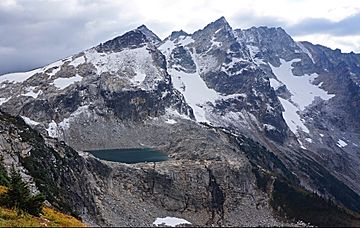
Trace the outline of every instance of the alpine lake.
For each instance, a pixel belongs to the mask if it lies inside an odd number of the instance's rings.
[[[89,150],[85,151],[90,153],[97,158],[101,160],[131,164],[145,162],[159,162],[168,160],[168,156],[165,154],[161,152],[148,148],[130,148],[126,149],[109,149]]]

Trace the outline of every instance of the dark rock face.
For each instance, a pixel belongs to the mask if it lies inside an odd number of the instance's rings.
[[[145,35],[139,30],[135,30],[127,33],[121,36],[115,38],[102,44],[101,44],[95,48],[98,52],[107,52],[111,51],[118,52],[122,51],[125,48],[137,48],[143,46],[148,41]]]
[[[102,91],[101,94],[104,100],[106,106],[113,112],[114,112],[115,116],[122,120],[139,121],[144,120],[150,117],[156,117],[165,114],[167,107],[172,106],[174,107],[182,113],[186,113],[188,116],[192,117],[191,110],[183,103],[178,99],[177,94],[172,91],[166,84],[162,85],[159,85],[159,89],[156,91],[126,91],[116,92]],[[171,93],[167,93],[168,89],[170,89]],[[166,93],[165,97],[161,96]]]
[[[180,36],[186,36],[190,35],[182,30],[178,31],[175,31],[171,33],[170,38],[172,40],[178,39]]]
[[[85,160],[74,150],[62,142],[54,140],[45,141],[40,134],[25,124],[23,120],[19,117],[13,117],[0,111],[0,124],[1,132],[0,137],[1,141],[0,154],[4,158],[4,162],[8,168],[13,164],[22,171],[25,176],[29,176],[31,181],[36,185],[37,189],[43,193],[51,204],[60,210],[78,216],[88,216],[94,219],[98,216],[97,207],[95,201],[96,189],[89,180],[92,175],[88,170],[90,166],[97,167],[94,175],[105,176],[109,174],[109,169],[96,160],[91,160],[88,165]]]
[[[181,69],[188,73],[195,73],[196,71],[196,66],[193,60],[192,60],[190,52],[183,47],[181,45],[180,47],[176,47],[172,52],[171,60],[169,62],[169,66],[176,68],[178,66],[182,67],[179,69]]]
[[[140,26],[136,29],[142,32],[140,33],[142,33],[146,36],[147,40],[151,42],[154,45],[158,45],[161,41],[161,39],[155,34],[144,25],[142,25]]]

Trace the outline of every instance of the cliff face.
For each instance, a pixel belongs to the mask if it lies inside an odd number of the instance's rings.
[[[56,139],[45,138],[25,124],[22,119],[0,112],[1,146],[0,152],[7,167],[14,162],[26,180],[33,185],[33,190],[43,192],[51,204],[61,210],[79,216],[89,225],[136,226],[150,226],[158,217],[173,216],[183,218],[195,225],[238,226],[277,225],[290,225],[288,219],[282,219],[282,211],[288,212],[288,208],[297,207],[290,199],[277,198],[276,192],[284,190],[279,184],[291,187],[293,196],[302,196],[298,180],[275,155],[246,137],[235,136],[225,130],[201,125],[194,125],[191,121],[177,120],[176,129],[165,125],[162,120],[154,120],[140,126],[128,127],[129,135],[137,135],[144,143],[167,153],[170,160],[158,163],[125,164],[100,161],[85,153],[79,153]],[[357,222],[356,218],[333,205],[329,207],[337,213],[333,217],[340,220],[334,224],[348,225]],[[317,224],[330,224],[304,215],[291,215],[295,222],[300,220]],[[141,138],[148,131],[154,132],[153,137]],[[123,143],[130,147],[134,142],[123,138]],[[326,201],[314,196],[321,203],[326,205]],[[305,205],[309,206],[315,201],[311,199]]]
[[[171,132],[171,128],[165,128],[161,131],[173,140],[163,139],[170,144],[163,147],[172,158],[168,161],[156,164],[142,164],[130,165],[107,162],[101,162],[85,154],[82,156],[62,142],[48,138],[44,139],[40,134],[27,126],[21,118],[12,117],[4,113],[0,113],[1,141],[1,152],[6,166],[15,163],[29,182],[33,184],[33,189],[43,192],[51,204],[64,211],[77,214],[90,224],[109,225],[135,225],[140,226],[151,225],[155,218],[168,215],[185,217],[194,224],[205,225],[215,224],[232,225],[281,224],[274,217],[268,204],[266,195],[257,189],[254,176],[251,170],[251,165],[240,151],[228,145],[226,136],[188,123],[183,123],[178,132]],[[190,137],[182,137],[185,131],[198,135],[199,141],[188,144]],[[243,214],[244,220],[240,220],[234,215],[242,210],[247,212]],[[151,125],[143,127],[144,131],[160,127]],[[253,216],[257,216],[260,220],[252,220]],[[143,132],[138,127],[134,131]]]

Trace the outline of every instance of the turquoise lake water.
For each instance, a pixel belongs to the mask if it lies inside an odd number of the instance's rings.
[[[152,149],[146,148],[133,148],[129,149],[107,149],[95,150],[87,151],[96,157],[102,160],[117,162],[127,163],[130,164],[144,162],[157,162],[164,161],[168,160],[168,159],[167,155],[158,151]]]

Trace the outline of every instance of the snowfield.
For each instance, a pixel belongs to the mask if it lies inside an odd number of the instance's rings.
[[[288,100],[278,97],[284,109],[283,116],[284,119],[287,124],[292,132],[297,135],[299,130],[309,133],[309,129],[304,125],[303,121],[300,116],[299,112],[303,111],[308,105],[312,104],[317,97],[323,100],[328,100],[335,96],[320,88],[319,89],[319,85],[315,85],[312,83],[314,79],[318,77],[318,74],[314,73],[309,75],[310,74],[305,74],[301,76],[295,76],[292,71],[293,67],[292,66],[293,63],[301,61],[301,59],[294,59],[290,61],[286,62],[284,59],[280,59],[281,64],[278,68],[269,64],[271,68],[277,79],[270,79],[270,86],[276,91],[281,85],[285,85],[291,94],[291,98]]]
[[[40,124],[40,123],[30,119],[31,118],[29,118],[25,116],[21,116],[21,117],[25,122],[26,124],[35,126]]]
[[[55,79],[53,83],[55,87],[56,87],[61,90],[62,90],[71,85],[82,80],[83,76],[82,78],[81,76],[77,74],[76,76],[68,78],[59,78]]]
[[[36,69],[28,72],[24,72],[14,73],[7,74],[0,76],[0,83],[6,82],[6,81],[10,83],[20,83],[25,81],[34,75],[38,73],[42,73],[44,71],[41,69]]]
[[[163,218],[156,218],[156,219],[153,223],[153,225],[157,226],[162,225],[173,227],[180,225],[187,224],[191,225],[191,223],[184,219],[173,217],[167,217]]]
[[[337,141],[337,145],[341,148],[342,148],[348,145],[346,142],[340,139]]]
[[[147,46],[134,49],[125,49],[120,52],[114,52],[103,54],[104,53],[99,53],[94,49],[87,50],[85,53],[86,61],[93,64],[97,70],[97,74],[100,75],[105,72],[108,72],[115,75],[121,74],[118,76],[124,78],[126,74],[128,77],[127,78],[131,85],[145,90],[149,90],[153,89],[157,81],[163,80],[163,75],[159,71],[154,64],[152,56],[147,47]]]

